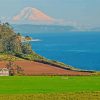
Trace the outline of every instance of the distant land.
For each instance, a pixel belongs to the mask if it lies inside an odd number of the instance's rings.
[[[27,33],[64,33],[68,31],[74,31],[78,29],[72,26],[67,26],[53,25],[37,25],[27,24],[23,24],[17,25],[19,24],[14,24],[12,25],[14,29],[16,32]]]
[[[27,24],[12,24],[14,31],[22,33],[65,33],[69,31],[83,31],[81,32],[86,31],[92,31],[90,32],[94,31],[99,32],[100,31],[100,27],[88,28],[83,28],[83,29],[75,27],[76,26],[69,26],[55,25],[41,25]]]
[[[92,30],[90,31],[96,31],[100,32],[100,27],[95,27],[90,29]]]

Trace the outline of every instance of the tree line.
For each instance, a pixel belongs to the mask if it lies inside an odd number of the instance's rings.
[[[32,54],[33,52],[31,47],[29,43],[25,42],[27,43],[23,42],[25,43],[22,43],[21,38],[21,34],[19,33],[15,33],[13,29],[9,23],[2,23],[4,24],[0,24],[0,53],[4,52],[3,53],[19,54]]]

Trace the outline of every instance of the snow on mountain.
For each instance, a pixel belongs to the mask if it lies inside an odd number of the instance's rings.
[[[13,21],[16,22],[24,21],[37,22],[41,22],[54,23],[55,19],[47,15],[41,11],[35,8],[29,7],[28,7],[24,8],[24,9],[20,11],[20,13],[13,17]]]

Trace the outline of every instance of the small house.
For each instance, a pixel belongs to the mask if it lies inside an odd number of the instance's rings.
[[[0,68],[0,76],[9,76],[9,70],[6,68]]]

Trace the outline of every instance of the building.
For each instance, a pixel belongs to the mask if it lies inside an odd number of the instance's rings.
[[[0,68],[0,76],[9,76],[9,70],[6,68]]]

